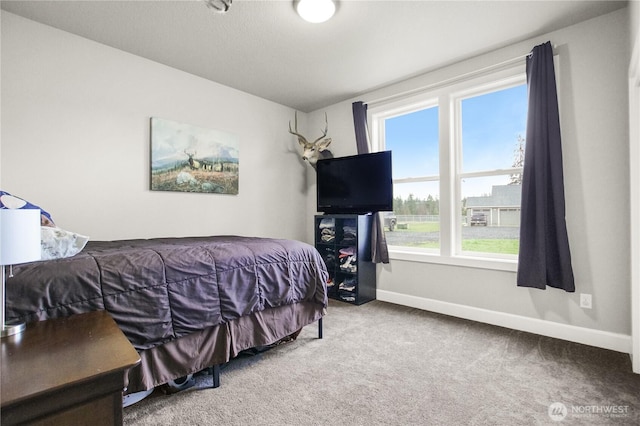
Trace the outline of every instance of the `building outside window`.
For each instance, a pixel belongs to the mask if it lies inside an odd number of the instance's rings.
[[[423,260],[465,264],[465,259],[515,262],[518,256],[521,180],[524,158],[527,106],[527,90],[524,69],[518,67],[413,95],[397,101],[369,106],[373,145],[380,150],[391,150],[393,157],[394,213],[385,213],[386,235],[391,254],[404,253],[424,255]]]

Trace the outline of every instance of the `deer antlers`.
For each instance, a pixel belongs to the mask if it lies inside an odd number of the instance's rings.
[[[289,121],[289,132],[298,137],[298,141],[303,149],[302,159],[308,161],[311,166],[315,168],[317,161],[324,158],[332,158],[333,154],[327,149],[332,140],[331,138],[326,138],[328,130],[328,121],[326,112],[325,114],[325,128],[321,136],[312,142],[308,142],[306,138],[297,131],[297,111],[295,114],[295,121],[294,130],[291,129],[291,124]]]
[[[326,137],[328,130],[328,124],[327,115],[325,111],[325,128],[322,135],[319,138],[312,142],[308,142],[304,136],[297,132],[297,110],[295,113],[295,122],[294,127],[295,131],[291,130],[291,124],[289,120],[289,133],[297,136],[301,145],[309,144],[314,145],[322,139]]]

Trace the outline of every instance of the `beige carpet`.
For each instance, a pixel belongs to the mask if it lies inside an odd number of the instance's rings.
[[[307,326],[295,342],[278,346],[257,356],[237,358],[221,370],[221,388],[211,390],[211,376],[198,376],[196,387],[171,395],[156,392],[146,399],[124,410],[124,425],[466,425],[623,424],[640,425],[640,375],[632,374],[629,355],[375,301],[358,307],[331,300],[328,314],[324,321],[324,340],[317,339],[317,326]]]

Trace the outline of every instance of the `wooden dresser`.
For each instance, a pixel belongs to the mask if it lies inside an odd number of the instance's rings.
[[[97,311],[73,316],[28,324],[26,330],[18,335],[1,338],[1,393],[0,422],[3,426],[21,423],[44,425],[122,425],[122,396],[126,371],[140,362],[139,355],[106,311]]]

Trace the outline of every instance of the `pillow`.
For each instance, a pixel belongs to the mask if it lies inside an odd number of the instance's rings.
[[[41,210],[41,225],[54,227],[55,225],[49,213],[37,206],[25,200],[18,197],[12,195],[4,191],[0,190],[0,209],[37,209]]]
[[[89,237],[81,235],[56,227],[42,226],[41,229],[41,248],[42,246],[41,257],[42,260],[47,260],[63,258],[74,256],[84,248],[88,241]]]

